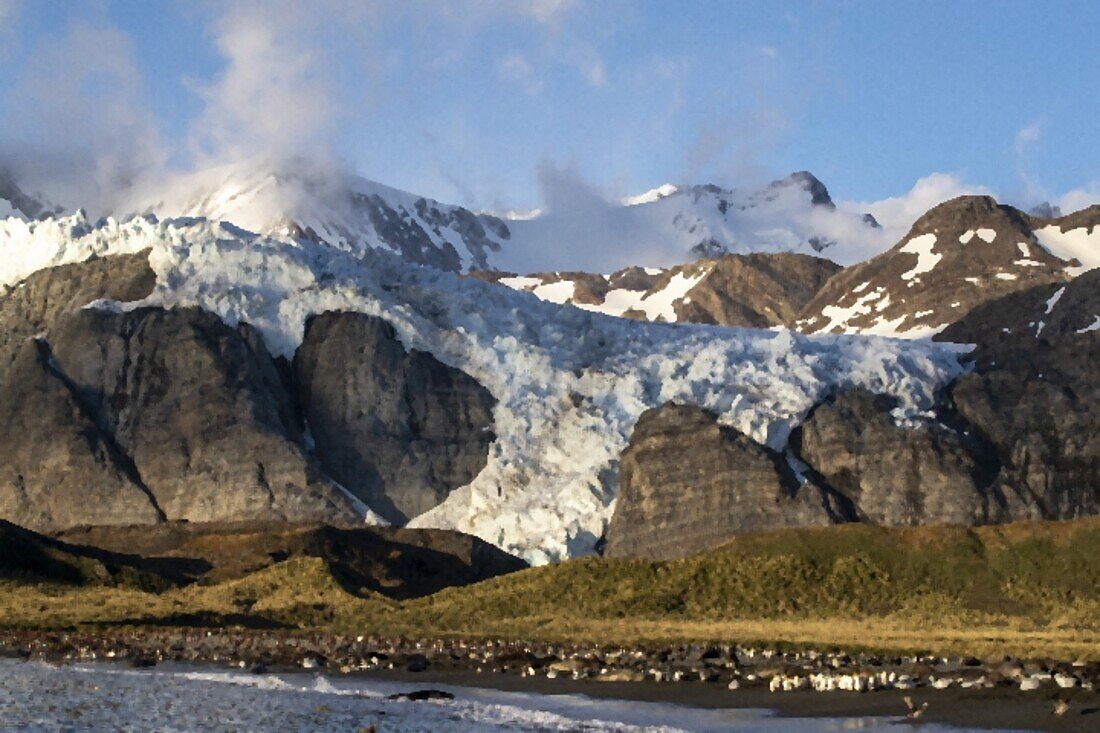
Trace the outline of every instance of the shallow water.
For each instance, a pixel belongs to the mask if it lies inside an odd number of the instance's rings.
[[[166,664],[146,671],[108,664],[79,664],[61,667],[0,659],[0,730],[92,732],[107,731],[176,732],[205,731],[354,731],[374,725],[380,733],[470,731],[692,731],[761,731],[772,733],[843,731],[908,731],[917,729],[887,718],[841,718],[809,719],[779,718],[761,710],[703,710],[668,704],[593,699],[580,695],[543,695],[441,685],[429,686],[455,693],[455,700],[418,702],[385,700],[386,695],[418,689],[415,685],[298,672],[257,675],[217,668]],[[927,725],[920,728],[922,733],[964,730]]]

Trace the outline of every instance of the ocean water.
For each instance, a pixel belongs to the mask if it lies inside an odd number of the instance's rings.
[[[768,733],[813,733],[829,731],[905,731],[917,728],[884,718],[781,719],[763,710],[704,710],[669,704],[595,699],[579,695],[543,695],[441,685],[425,685],[454,693],[454,701],[390,701],[385,696],[417,689],[417,685],[297,672],[254,675],[221,668],[167,665],[141,671],[113,664],[48,665],[43,663],[0,660],[0,730],[86,733],[104,731],[164,732],[219,731],[308,731],[352,733],[374,726],[379,733],[474,731],[578,731],[597,733],[627,731],[693,732],[760,731]],[[962,730],[924,725],[920,733]]]

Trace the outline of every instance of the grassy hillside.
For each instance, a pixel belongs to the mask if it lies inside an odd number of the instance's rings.
[[[234,580],[151,593],[137,588],[21,580],[0,581],[0,625],[55,627],[94,623],[237,623],[318,628],[379,634],[505,636],[533,639],[637,643],[688,640],[763,641],[807,645],[1100,658],[1100,517],[1065,522],[1033,523],[979,528],[927,527],[890,530],[860,525],[772,532],[742,537],[719,549],[670,563],[587,558],[515,573],[412,600],[397,601],[366,590],[352,591],[318,558],[296,558]]]

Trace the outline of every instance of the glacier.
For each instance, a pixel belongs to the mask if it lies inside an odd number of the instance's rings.
[[[246,322],[260,330],[273,354],[291,357],[301,341],[307,317],[329,310],[358,311],[387,319],[407,348],[420,349],[476,378],[499,400],[494,413],[496,435],[486,466],[472,483],[453,491],[441,505],[411,521],[412,526],[447,528],[472,533],[535,564],[593,552],[614,508],[617,458],[641,412],[671,400],[700,405],[719,413],[721,421],[776,449],[783,449],[790,431],[814,404],[835,388],[858,385],[896,396],[904,414],[916,415],[930,408],[936,390],[962,371],[951,346],[867,336],[832,335],[806,336],[794,332],[636,322],[543,301],[531,294],[411,262],[385,249],[344,249],[310,237],[260,235],[229,222],[203,218],[159,219],[151,215],[91,222],[82,211],[71,216],[37,221],[0,220],[0,285],[12,287],[37,269],[109,255],[147,251],[158,282],[150,297],[135,303],[95,303],[89,307],[198,306],[214,312],[230,325]]]

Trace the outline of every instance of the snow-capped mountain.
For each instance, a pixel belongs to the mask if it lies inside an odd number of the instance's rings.
[[[610,272],[632,266],[669,267],[704,257],[734,254],[795,252],[823,257],[847,265],[883,251],[891,243],[872,216],[837,208],[824,185],[809,172],[799,172],[759,189],[731,190],[712,185],[665,185],[619,202],[607,202],[592,196],[563,196],[564,204],[523,220],[508,221],[512,239],[495,260],[496,269],[519,273],[560,270]]]
[[[545,300],[611,315],[653,321],[770,327],[783,326],[806,332],[870,333],[907,338],[925,337],[938,333],[979,306],[1038,285],[1064,283],[1100,265],[1100,205],[1052,219],[1024,213],[986,197],[962,197],[937,206],[922,217],[899,243],[885,253],[843,269],[825,258],[796,254],[725,255],[667,268],[626,268],[608,275],[570,271],[515,276],[501,272],[475,273],[478,277],[532,293]],[[670,195],[670,188],[649,199]]]
[[[203,170],[184,176],[144,182],[122,198],[111,213],[118,219],[149,213],[162,218],[201,218],[230,222],[252,233],[284,239],[306,239],[358,254],[374,247],[394,252],[408,261],[450,271],[491,267],[491,258],[510,236],[508,227],[501,219],[405,192],[299,158],[284,160],[256,160]]]
[[[1100,269],[1093,269],[1067,282],[1055,282],[1037,285],[985,302],[974,308],[959,320],[947,327],[938,337],[944,340],[962,343],[978,343],[984,341],[1017,340],[1022,336],[1035,339],[1056,339],[1071,334],[1084,334],[1100,330]]]
[[[883,254],[846,269],[832,278],[806,307],[798,329],[808,332],[876,333],[913,338],[938,333],[981,304],[1033,286],[1066,282],[1085,270],[1100,266],[1100,207],[1093,207],[1069,216],[1050,220],[1038,219],[984,196],[965,196],[940,204],[918,220],[902,241]]]
[[[1035,219],[985,198],[961,198],[930,211],[894,249],[846,270],[821,256],[848,251],[840,238],[801,241],[821,222],[847,222],[863,233],[877,233],[874,223],[836,209],[816,179],[799,175],[752,194],[668,186],[627,204],[604,207],[633,231],[651,222],[682,253],[724,235],[727,248],[766,249],[766,253],[722,254],[687,265],[625,269],[608,276],[568,272],[522,277],[478,271],[530,243],[528,225],[553,223],[553,214],[508,223],[302,163],[294,169],[241,166],[200,173],[169,185],[140,187],[112,216],[95,222],[83,212],[34,220],[26,215],[0,220],[0,339],[55,399],[51,420],[66,420],[67,452],[90,451],[84,433],[113,427],[90,412],[66,368],[87,380],[101,373],[81,360],[50,361],[52,346],[118,368],[121,402],[139,411],[127,398],[156,380],[188,382],[190,371],[214,361],[225,375],[244,363],[257,375],[247,386],[228,378],[234,408],[226,423],[257,414],[245,397],[262,388],[284,395],[265,404],[272,424],[283,425],[287,465],[325,472],[320,424],[294,413],[305,397],[285,371],[299,368],[310,318],[324,314],[361,314],[385,321],[375,332],[390,356],[378,362],[366,344],[350,343],[340,362],[380,372],[374,397],[392,395],[394,384],[419,386],[399,406],[419,399],[429,420],[414,430],[438,429],[444,451],[455,426],[430,391],[447,384],[485,393],[487,422],[465,421],[476,427],[483,462],[462,481],[451,483],[430,508],[408,513],[411,525],[465,530],[537,563],[594,551],[615,508],[619,459],[641,414],[671,403],[703,407],[778,463],[800,471],[790,438],[809,413],[839,391],[857,387],[890,399],[890,424],[916,424],[935,407],[937,394],[964,371],[951,345],[863,335],[878,330],[910,336],[937,330],[959,313],[1025,288],[1034,293],[1017,314],[1028,319],[1037,307],[1057,308],[1059,296],[1092,309],[1091,289],[1056,291],[1086,268],[1100,265],[1098,207],[1054,220]],[[99,340],[74,325],[56,332],[42,314],[75,310],[123,317],[148,313],[165,324],[174,314],[193,321],[156,332],[121,327]],[[198,345],[194,361],[184,354],[149,381],[129,372],[150,367],[113,340],[147,338],[148,349],[182,334]],[[352,375],[323,384],[344,415],[375,416]],[[122,254],[141,264],[125,288],[93,288],[112,279],[107,262]],[[387,515],[325,474],[323,486],[348,492],[363,517]],[[0,474],[0,499],[21,496],[25,473]],[[754,221],[792,235],[785,248],[749,225]],[[210,462],[200,438],[186,445],[187,464]],[[806,301],[803,329],[843,333],[799,334],[789,328]],[[1089,334],[1091,324],[1075,317],[1058,329]],[[268,488],[270,475],[261,463],[249,480]],[[33,423],[40,415],[26,400],[20,418]],[[80,281],[98,295],[74,295],[68,285]],[[731,328],[687,323],[709,320],[755,327]],[[39,394],[0,381],[11,395]],[[285,515],[294,502],[270,500]],[[377,433],[400,448],[400,435]],[[77,267],[52,277],[48,267]]]
[[[78,215],[39,222],[8,220],[0,231],[0,259],[4,283],[12,285],[43,267],[147,251],[156,284],[148,298],[132,303],[100,303],[95,306],[125,312],[140,307],[198,306],[233,326],[249,324],[273,355],[294,359],[309,316],[326,312],[357,312],[384,317],[406,348],[426,353],[482,384],[493,396],[493,440],[485,467],[472,482],[451,492],[438,506],[412,520],[411,525],[465,530],[536,562],[591,552],[612,514],[617,458],[627,443],[634,422],[643,411],[672,400],[705,406],[726,423],[776,450],[783,450],[792,427],[826,394],[840,386],[858,385],[895,396],[907,415],[927,410],[937,389],[960,371],[954,353],[934,345],[858,336],[807,337],[791,333],[636,322],[549,303],[528,294],[414,263],[381,248],[352,252],[313,238],[283,239],[251,234],[236,224],[211,221],[141,218],[93,223]]]
[[[376,247],[399,254],[408,261],[452,271],[493,270],[521,273],[569,269],[608,272],[633,266],[667,267],[725,254],[803,252],[847,265],[883,250],[891,243],[871,216],[836,208],[824,184],[807,172],[796,173],[758,189],[730,190],[711,185],[666,185],[616,203],[581,194],[565,197],[572,202],[563,208],[493,215],[439,202],[346,173],[338,167],[298,158],[260,158],[178,175],[158,175],[140,179],[118,195],[108,210],[92,212],[92,221],[105,213],[117,221],[148,214],[161,218],[200,218],[230,222],[248,231],[282,239],[306,238],[355,253]],[[20,190],[14,179],[0,175],[0,214],[40,219],[48,208]]]

